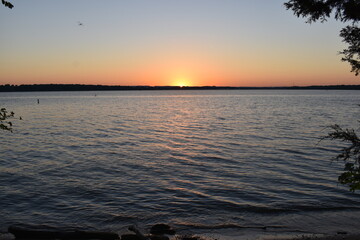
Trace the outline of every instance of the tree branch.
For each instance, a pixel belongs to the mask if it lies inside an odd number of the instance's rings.
[[[1,0],[3,5],[6,7],[10,8],[11,9],[15,6],[11,3],[7,1],[3,0]]]

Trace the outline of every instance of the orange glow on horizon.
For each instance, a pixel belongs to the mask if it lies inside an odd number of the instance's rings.
[[[166,50],[156,49],[145,53],[141,52],[133,55],[108,57],[104,56],[94,61],[95,56],[90,55],[85,58],[74,54],[74,60],[65,57],[51,58],[46,55],[39,55],[36,59],[30,58],[21,59],[18,64],[11,67],[5,64],[0,65],[0,84],[82,84],[119,85],[134,86],[138,85],[159,86],[177,86],[181,87],[192,86],[218,86],[251,87],[298,86],[322,85],[359,84],[359,78],[350,73],[348,64],[339,64],[337,58],[333,62],[325,61],[316,64],[310,61],[300,60],[294,65],[286,59],[277,59],[267,55],[261,62],[258,58],[251,58],[243,59],[237,56],[226,57],[220,53],[213,53],[209,50],[190,46],[177,49],[164,46]]]
[[[193,86],[192,82],[189,78],[183,77],[178,77],[174,78],[174,79],[171,84],[173,86],[185,87],[189,86]]]

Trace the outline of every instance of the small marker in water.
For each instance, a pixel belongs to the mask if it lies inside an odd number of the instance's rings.
[[[40,101],[39,100],[38,98],[37,101],[38,105]]]

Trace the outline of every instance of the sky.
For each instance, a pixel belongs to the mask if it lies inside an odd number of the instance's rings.
[[[339,32],[346,24],[332,20],[322,23],[305,24],[305,19],[295,17],[291,11],[286,10],[283,4],[286,0],[87,0],[30,0],[10,0],[15,6],[12,10],[0,5],[0,84],[85,84],[171,86],[296,86],[350,84],[360,84],[360,78],[351,73],[349,64],[342,62],[338,52],[346,47],[339,36]]]

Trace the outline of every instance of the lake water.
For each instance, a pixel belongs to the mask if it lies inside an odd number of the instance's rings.
[[[316,233],[334,233],[338,231],[359,232],[360,208],[360,196],[337,183],[337,177],[342,169],[342,164],[331,160],[337,155],[341,143],[318,140],[329,131],[326,126],[336,123],[346,127],[358,128],[360,91],[246,90],[210,90],[196,91],[179,91],[144,91],[0,93],[0,105],[14,112],[24,120],[14,120],[14,133],[1,132],[0,165],[1,212],[0,225],[3,232],[10,224],[40,224],[59,227],[124,232],[129,225],[135,224],[144,231],[156,223],[169,223],[182,234],[197,233],[212,237],[220,236],[227,239],[246,239],[250,236]]]

